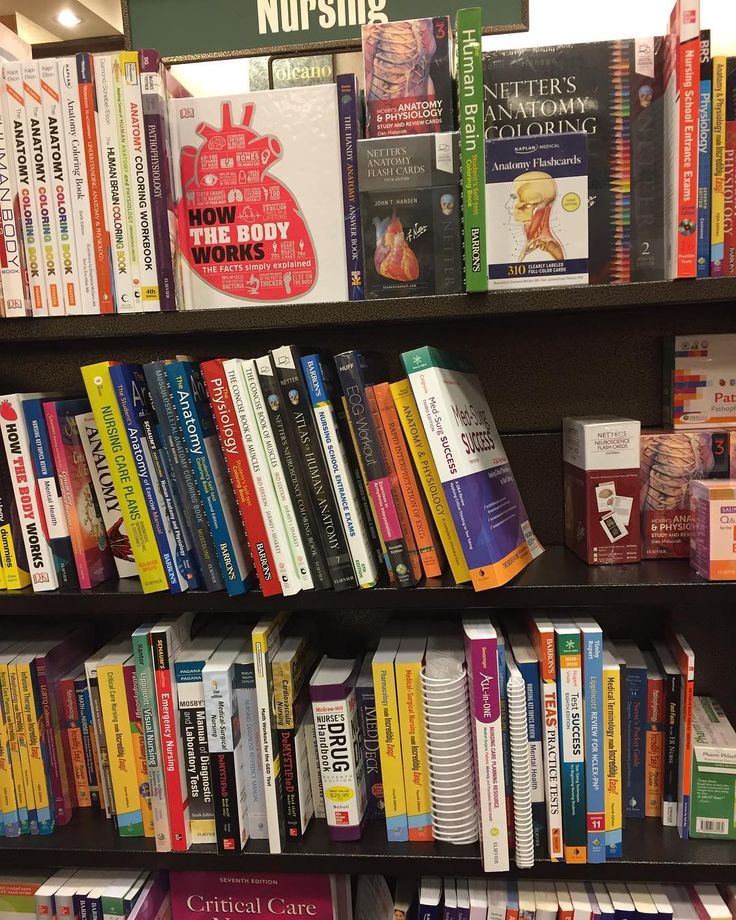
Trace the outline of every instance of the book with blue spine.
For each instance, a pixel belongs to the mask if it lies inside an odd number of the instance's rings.
[[[176,544],[165,510],[164,500],[155,473],[151,451],[142,422],[146,409],[143,393],[140,387],[141,379],[145,380],[139,366],[119,364],[112,364],[110,368],[110,376],[129,442],[159,551],[169,587],[172,594],[188,590],[188,581],[180,572],[175,558]]]
[[[36,483],[48,538],[60,587],[72,588],[79,586],[70,534],[56,473],[56,468],[47,429],[42,398],[22,399],[22,405]]]
[[[419,916],[418,920],[441,920],[442,915],[443,883],[442,879],[437,877],[422,877],[419,888]]]
[[[252,570],[252,566],[230,487],[215,427],[199,370],[193,362],[177,361],[166,365],[166,371],[176,407],[181,432],[188,450],[196,480],[212,535],[218,560],[228,594],[234,596],[244,594],[250,586],[249,576]]]
[[[606,859],[604,763],[602,742],[603,718],[603,635],[601,627],[592,618],[580,618],[575,621],[580,630],[582,648],[583,694],[585,721],[586,820],[587,832],[587,858],[589,863],[604,863]]]
[[[712,146],[713,78],[713,63],[711,57],[711,39],[710,30],[700,30],[700,86],[698,148],[698,201],[697,224],[697,278],[710,278],[711,248],[711,180]]]
[[[457,911],[457,904],[456,881],[454,878],[446,878],[444,881],[444,900],[442,916],[442,920],[458,920]]]
[[[615,920],[615,914],[612,902],[606,886],[603,882],[588,883],[598,909],[598,915],[601,920]]]
[[[92,710],[88,686],[85,674],[83,672],[74,682],[74,690],[80,717],[80,727],[90,793],[90,804],[98,807],[101,803],[100,789],[101,785],[97,771],[97,765],[96,756],[93,750],[94,740],[92,734]]]
[[[608,882],[606,885],[613,909],[614,915],[614,920],[641,920],[637,912],[632,898],[625,883],[621,882]]]
[[[355,74],[336,76],[336,84],[340,133],[345,239],[347,266],[348,298],[352,301],[360,301],[365,299],[364,281],[365,277],[363,238],[358,180],[357,143],[362,134],[362,107],[358,80]]]
[[[646,796],[645,741],[644,732],[646,715],[647,693],[647,664],[640,649],[632,642],[616,642],[616,649],[625,666],[622,683],[622,708],[625,731],[624,746],[624,814],[626,818],[645,818]]]
[[[660,640],[654,640],[653,645],[656,659],[664,678],[664,713],[663,728],[664,732],[662,810],[662,826],[677,826],[678,779],[679,769],[680,743],[679,736],[681,713],[681,673],[666,643]]]
[[[559,705],[564,853],[566,863],[587,863],[587,843],[586,820],[584,711],[582,679],[582,653],[580,629],[571,621],[560,619],[555,622],[558,698]]]

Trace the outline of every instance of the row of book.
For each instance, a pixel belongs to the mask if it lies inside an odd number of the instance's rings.
[[[6,588],[19,588],[31,582],[36,592],[76,586],[91,588],[117,573],[121,578],[138,574],[145,591],[227,590],[230,595],[244,594],[258,580],[264,595],[293,595],[303,590],[371,588],[382,578],[403,589],[448,571],[456,583],[472,582],[477,591],[506,582],[540,552],[478,379],[469,366],[429,347],[402,354],[406,378],[394,384],[385,383],[378,362],[354,350],[330,357],[285,346],[257,359],[157,361],[143,366],[104,362],[81,369],[89,400],[61,400],[50,395],[13,394],[0,399],[0,429],[4,446],[0,535]],[[509,509],[501,521],[493,514],[497,502]]]

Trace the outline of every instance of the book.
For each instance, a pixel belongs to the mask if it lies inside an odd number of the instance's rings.
[[[334,841],[360,840],[366,817],[367,800],[355,687],[355,683],[360,666],[359,659],[332,659],[324,656],[310,680],[309,689],[316,732],[329,838]]]
[[[90,693],[85,671],[75,682],[75,688],[79,712],[87,775],[90,785],[90,792],[92,804],[100,807],[105,814],[108,812],[104,796],[104,784],[101,778],[101,773],[94,734]]]
[[[575,624],[580,630],[583,686],[583,708],[584,714],[586,821],[587,837],[587,861],[592,864],[606,862],[605,772],[605,747],[604,718],[605,712],[603,658],[603,633],[597,622],[590,618],[576,618]]]
[[[123,666],[123,671],[127,701],[135,770],[138,785],[143,821],[143,831],[145,837],[152,838],[156,835],[153,820],[150,787],[148,780],[147,759],[139,698],[135,665],[132,656],[129,656]]]
[[[427,639],[410,633],[401,639],[394,663],[396,682],[407,813],[409,841],[429,841],[433,840],[430,783],[430,773],[421,679],[427,643]]]
[[[469,292],[482,292],[488,289],[485,196],[486,181],[485,164],[484,99],[482,48],[482,17],[477,8],[458,10],[456,19],[458,106],[459,112],[464,236],[465,290]]]
[[[534,863],[535,844],[532,811],[532,789],[530,748],[527,721],[526,687],[525,682],[511,652],[507,649],[506,658],[506,668],[508,676],[506,688],[509,728],[508,732],[509,738],[512,786],[512,807],[514,827],[513,841],[514,857],[517,868],[530,868]]]
[[[282,400],[295,437],[295,442],[306,476],[306,485],[310,494],[315,519],[335,590],[345,590],[356,587],[356,581],[345,531],[336,499],[332,489],[324,456],[322,451],[308,392],[301,370],[301,351],[291,345],[271,350],[271,357],[280,386]]]
[[[665,894],[672,908],[673,916],[683,920],[695,920],[699,916],[693,904],[687,887],[683,885],[668,885],[663,886]]]
[[[241,729],[245,743],[249,836],[254,839],[268,839],[268,825],[265,790],[260,750],[260,727],[255,674],[254,656],[251,648],[244,648],[235,662],[235,689],[241,723]]]
[[[652,653],[644,650],[643,654],[647,669],[646,710],[644,720],[644,740],[646,784],[645,816],[661,818],[662,812],[663,783],[664,711],[664,677]]]
[[[736,59],[729,57],[727,61],[725,111],[724,190],[724,244],[723,275],[736,276],[736,220],[734,200],[736,196]]]
[[[0,93],[0,224],[2,231],[0,270],[0,281],[2,285],[2,304],[6,318],[31,316],[32,312],[27,281],[24,241],[24,230],[20,221],[22,204],[20,200],[16,165],[14,161],[14,139],[8,118],[8,96],[3,86]]]
[[[712,124],[713,106],[713,65],[711,57],[711,45],[710,30],[702,30],[700,34],[700,86],[698,148],[698,178],[697,259],[697,278],[710,277],[711,235],[711,212],[712,150],[713,128]]]
[[[43,408],[51,448],[54,459],[80,587],[89,589],[111,578],[116,570],[105,527],[93,485],[92,476],[83,448],[76,416],[88,413],[89,405],[86,400],[45,401]]]
[[[5,451],[0,451],[0,560],[6,590],[17,590],[30,584],[31,578],[26,553],[21,519],[15,500],[10,468]]]
[[[15,697],[14,704],[20,717],[18,721],[20,746],[27,800],[34,802],[34,811],[30,815],[31,831],[41,835],[52,834],[56,824],[56,810],[51,782],[48,749],[45,735],[44,718],[34,660],[38,651],[42,653],[53,646],[53,642],[31,642],[13,661],[10,666],[11,694]],[[23,763],[27,756],[27,766]]]
[[[29,802],[26,794],[20,748],[19,725],[13,700],[10,677],[11,665],[14,659],[23,649],[24,643],[14,642],[4,648],[0,654],[0,690],[5,718],[5,729],[7,737],[9,764],[18,815],[18,835],[30,833],[30,817],[34,807],[33,797]],[[13,816],[7,828],[15,835]],[[10,792],[7,797],[10,801]]]
[[[694,908],[700,920],[726,920],[731,915],[730,910],[719,889],[715,884],[701,884],[687,885],[687,890]]]
[[[736,822],[733,817],[732,807],[736,801],[736,786],[734,782],[733,765],[736,758],[736,733],[717,700],[710,697],[695,697],[693,704],[693,751],[691,808],[689,834],[692,838],[707,837],[715,839],[733,839],[736,835]]]
[[[129,442],[127,438],[111,375],[111,361],[82,367],[82,374],[90,403],[98,428],[98,435],[109,464],[109,469],[142,585],[145,593],[168,590],[169,584],[157,545],[156,538]]]
[[[603,680],[604,684],[603,699],[604,704],[603,725],[605,752],[604,762],[605,802],[605,827],[606,859],[620,858],[622,854],[623,802],[623,789],[621,683],[620,667],[612,646],[604,643],[603,658]]]
[[[471,716],[475,746],[474,769],[479,802],[481,853],[484,871],[509,871],[509,854],[506,830],[506,799],[503,791],[505,783],[502,749],[500,710],[500,694],[497,651],[498,641],[496,631],[487,617],[463,616],[463,625]]]
[[[283,773],[284,809],[286,836],[292,840],[302,838],[314,814],[313,794],[309,775],[307,713],[310,709],[309,692],[306,685],[290,706],[292,727],[278,729],[281,764]]]
[[[471,366],[436,349],[426,347],[402,354],[401,358],[419,408],[443,488],[463,550],[475,590],[501,586],[525,568],[543,550],[535,537],[479,380]],[[510,511],[501,520],[489,513],[499,502]]]
[[[662,807],[661,816],[663,826],[677,826],[677,809],[680,745],[681,685],[682,677],[674,657],[664,641],[654,639],[653,646],[657,664],[664,678],[663,697],[663,728],[664,732],[662,766],[663,771],[662,790]]]
[[[314,817],[320,820],[326,820],[326,814],[322,784],[313,714],[310,707],[307,713],[306,720],[306,731],[309,748],[307,753],[308,757],[309,774],[314,810]]]
[[[401,636],[392,630],[382,637],[372,658],[372,670],[376,709],[376,718],[386,825],[389,842],[408,842],[408,814],[403,762],[402,740],[396,671],[396,659],[401,641]]]
[[[622,699],[622,720],[625,727],[624,746],[624,813],[627,818],[645,817],[646,804],[646,777],[645,730],[647,703],[647,665],[641,650],[631,642],[616,642],[616,650],[623,664]]]
[[[665,167],[665,256],[668,278],[697,277],[698,128],[700,85],[700,0],[676,0],[670,18],[669,31],[664,44],[664,79],[665,119],[664,148],[666,152]]]
[[[68,781],[73,782],[73,803],[81,808],[99,805],[99,791],[93,763],[91,773],[88,767],[89,735],[89,724],[83,726],[83,710],[85,706],[82,690],[86,685],[83,663],[76,667],[58,682],[57,691],[59,702],[59,715],[62,732],[65,736],[63,743],[64,749],[69,751],[71,774]],[[84,716],[86,722],[87,716],[86,710]]]
[[[681,838],[688,839],[690,816],[690,791],[692,771],[692,720],[695,672],[695,656],[693,650],[682,635],[678,633],[668,635],[667,644],[679,670],[681,679],[680,686],[679,752],[678,765],[677,827]]]
[[[712,57],[711,172],[711,227],[710,276],[721,277],[724,273],[725,237],[725,209],[726,99],[728,59],[722,55]]]
[[[564,133],[531,141],[525,137],[499,137],[485,142],[485,184],[488,278],[490,287],[514,288],[555,285],[585,284],[589,281],[588,174],[588,141],[585,133]]]
[[[557,689],[557,673],[554,624],[548,619],[535,617],[530,624],[530,637],[538,657],[540,674],[543,715],[543,757],[548,849],[551,861],[564,859],[562,813],[561,801],[562,795],[560,767],[559,712]]]
[[[443,882],[442,878],[426,876],[421,878],[418,893],[419,908],[418,909],[418,920],[442,920]]]
[[[35,904],[35,909],[37,920],[41,920],[46,917],[56,920],[57,916],[55,901],[55,895],[60,888],[69,881],[73,874],[71,870],[67,869],[59,870],[49,877],[47,881],[36,889],[34,896]]]
[[[506,813],[509,851],[515,851],[515,833],[513,783],[511,745],[511,736],[509,714],[508,685],[509,674],[507,664],[507,647],[506,638],[498,622],[492,618],[491,623],[497,634],[497,648],[500,702],[500,709],[502,752],[504,768],[504,789],[506,800]],[[528,736],[526,742],[528,744]]]
[[[172,99],[169,107],[184,309],[203,309],[268,302],[345,302],[348,291],[344,236],[338,101],[334,85],[321,85],[281,91],[196,99]],[[229,157],[216,157],[224,142],[248,151],[241,170],[233,170]],[[211,206],[211,179],[214,175],[225,197],[219,206]],[[216,166],[202,167],[214,153]]]
[[[295,729],[294,713],[296,701],[310,677],[318,658],[318,653],[314,646],[314,636],[311,629],[297,627],[286,637],[272,660],[272,690],[273,696],[272,709],[277,729]]]
[[[556,920],[559,905],[555,888],[554,883],[550,881],[534,882],[535,912],[536,920]]]
[[[97,502],[107,540],[119,578],[135,577],[138,572],[128,535],[127,526],[122,514],[107,456],[94,414],[90,411],[74,416],[80,441],[90,474],[91,483]]]
[[[560,739],[563,825],[564,831],[564,854],[566,863],[587,863],[585,764],[585,734],[582,671],[582,644],[580,628],[569,620],[559,619],[555,621],[556,658],[560,728]]]
[[[362,38],[367,117],[367,132],[370,139],[428,133],[451,130],[454,125],[454,99],[451,74],[452,27],[448,16],[438,16],[393,22],[370,22],[362,26]]]
[[[125,80],[120,55],[115,53],[110,56],[110,70],[112,77],[112,94],[113,116],[117,131],[118,176],[120,188],[121,219],[126,229],[128,248],[128,268],[132,285],[132,308],[134,312],[142,311],[141,265],[140,254],[140,234],[135,207],[136,189],[133,180],[132,150],[131,137],[128,127],[128,109],[125,97]]]
[[[12,735],[17,749],[14,725],[12,711],[6,710],[4,701],[0,713],[0,820],[2,824],[2,832],[5,838],[11,839],[21,836],[21,813],[19,809],[11,753],[10,740]],[[0,672],[5,671],[5,681],[7,684],[7,662],[0,660]],[[4,653],[13,643],[0,643],[0,652]],[[0,676],[0,700],[2,700],[2,688],[3,680]]]
[[[358,180],[357,153],[357,143],[362,134],[362,100],[357,76],[353,74],[338,75],[335,80],[338,99],[343,196],[344,225],[347,268],[348,298],[352,301],[360,301],[365,299],[364,277],[365,273],[363,235]]]
[[[670,920],[673,916],[673,910],[668,898],[664,891],[664,887],[660,884],[648,883],[647,887],[656,909],[658,913],[663,920]]]
[[[368,799],[367,812],[367,820],[385,818],[385,811],[376,698],[373,677],[372,653],[368,652],[364,658],[356,683],[356,697],[361,730],[362,749],[366,779],[366,790]]]

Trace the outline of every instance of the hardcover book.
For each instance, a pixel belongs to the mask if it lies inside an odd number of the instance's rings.
[[[622,719],[621,702],[621,668],[612,645],[605,642],[603,656],[603,675],[604,691],[603,695],[604,715],[603,731],[605,750],[605,840],[607,860],[620,858],[622,854],[623,802],[622,734],[621,723]]]
[[[562,808],[564,833],[564,853],[566,862],[579,864],[587,862],[586,807],[582,669],[582,653],[580,629],[568,620],[556,620],[555,627],[560,739]]]
[[[726,127],[726,98],[728,63],[728,58],[724,56],[712,57],[711,67],[712,73],[711,157],[711,168],[710,183],[711,187],[710,272],[711,277],[721,277],[724,273],[725,213]]]
[[[728,276],[736,276],[736,58],[728,57],[726,66],[725,125],[724,173],[724,257],[722,274]]]
[[[14,137],[9,128],[7,93],[4,88],[0,90],[0,205],[0,224],[2,228],[2,236],[0,266],[0,277],[2,284],[2,294],[0,301],[4,316],[9,318],[30,316],[32,312],[29,296],[24,240],[24,229],[21,223],[21,208],[16,165],[14,161]]]
[[[362,739],[368,801],[367,816],[369,820],[383,818],[385,814],[376,699],[372,673],[372,656],[369,652],[365,657],[356,682],[356,694]]]
[[[358,178],[357,155],[357,145],[359,138],[363,136],[362,115],[362,99],[357,78],[354,74],[337,76],[336,84],[339,110],[343,192],[345,245],[346,249],[348,294],[350,300],[355,301],[365,300],[364,268],[364,251]]]
[[[711,223],[712,140],[713,134],[712,120],[713,108],[713,62],[711,58],[711,45],[710,30],[702,30],[700,37],[700,86],[698,148],[698,210],[697,233],[697,278],[710,277]]]
[[[486,142],[486,224],[488,255],[488,276],[491,287],[517,287],[578,284],[588,283],[589,235],[587,141],[584,133],[571,133],[531,140],[526,138],[500,138]]]
[[[245,748],[248,812],[247,816],[249,835],[252,839],[268,839],[268,821],[263,771],[261,755],[260,724],[257,697],[254,656],[251,648],[243,648],[235,663],[235,691]]]
[[[222,98],[170,100],[170,118],[178,204],[180,261],[185,308],[212,308],[285,301],[318,302],[346,301],[348,291],[345,253],[338,104],[334,84]]]

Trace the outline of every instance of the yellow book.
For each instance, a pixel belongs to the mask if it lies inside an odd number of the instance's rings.
[[[620,667],[616,657],[609,646],[604,646],[603,662],[604,740],[604,773],[606,858],[622,857],[623,800],[622,753],[620,701]]]
[[[441,541],[454,578],[457,584],[462,584],[470,581],[470,575],[451,516],[448,510],[441,482],[432,455],[409,381],[405,379],[391,385],[391,391],[409,448]]]
[[[36,656],[36,651],[29,651],[18,656],[15,660],[20,698],[20,706],[22,711],[27,754],[29,763],[30,780],[32,784],[39,834],[48,834],[52,832],[55,824],[55,807],[52,803],[49,788],[49,780],[42,749],[43,713],[37,691],[33,686],[36,685],[34,660]]]
[[[376,709],[376,717],[388,838],[389,842],[403,842],[409,839],[398,700],[396,680],[395,661],[400,643],[399,635],[389,635],[382,638],[372,660],[372,669]]]
[[[15,798],[18,810],[20,829],[22,834],[30,834],[29,818],[21,765],[17,734],[17,726],[10,685],[9,670],[9,665],[18,650],[18,643],[0,656],[0,693],[2,697],[2,704],[5,715],[5,731],[7,738],[8,754]]]
[[[97,677],[105,738],[109,756],[109,768],[119,835],[125,837],[135,837],[144,836],[144,827],[136,764],[135,750],[131,731],[123,663],[131,656],[127,651],[108,654],[97,666]]]
[[[123,667],[132,744],[133,744],[135,770],[139,793],[139,798],[143,820],[143,826],[144,836],[154,838],[155,834],[147,761],[143,731],[142,718],[138,700],[137,681],[134,662],[131,655],[125,663]]]
[[[31,584],[30,572],[19,565],[18,558],[12,535],[12,528],[9,521],[0,526],[0,563],[2,568],[4,587],[8,590],[18,590]]]
[[[10,753],[8,727],[8,719],[5,714],[3,705],[0,705],[0,811],[4,824],[6,837],[14,837],[20,834],[19,816]],[[0,676],[0,701],[2,698],[2,680]],[[0,662],[0,668],[4,667]]]
[[[143,493],[109,372],[110,361],[81,368],[90,404],[97,424],[100,438],[109,464],[109,468],[144,592],[149,593],[168,590],[169,586]]]
[[[405,636],[401,641],[395,660],[396,683],[401,737],[409,841],[433,841],[430,791],[430,776],[423,701],[420,675],[426,651],[427,638]]]
[[[726,94],[727,60],[726,56],[715,56],[712,60],[713,73],[712,84],[712,113],[711,222],[711,276],[721,276],[724,270],[725,244],[725,180],[726,170],[725,163],[726,141]]]
[[[8,672],[12,710],[14,715],[20,767],[20,774],[25,794],[25,798],[28,810],[28,818],[31,834],[38,833],[38,824],[34,791],[31,773],[24,719],[16,662],[17,656],[8,665]]]

